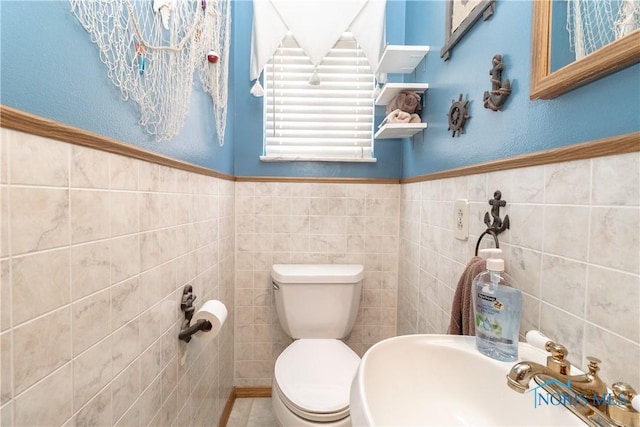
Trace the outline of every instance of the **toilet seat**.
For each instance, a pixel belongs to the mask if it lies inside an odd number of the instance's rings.
[[[285,349],[275,362],[274,385],[284,403],[293,413],[308,420],[326,422],[342,419],[349,415],[349,397],[351,384],[359,365],[360,359],[351,349],[342,342],[336,339],[300,339],[295,341]]]
[[[279,387],[276,381],[274,381],[272,392],[272,397],[274,404],[278,402],[283,407],[286,412],[294,416],[299,420],[304,420],[304,422],[309,422],[314,424],[319,423],[328,425],[334,422],[346,419],[350,414],[349,406],[338,412],[332,413],[324,413],[310,412],[303,409],[296,405],[287,398]],[[285,425],[295,425],[298,427],[304,425],[302,421],[300,423],[288,424],[282,424]],[[276,418],[281,419],[276,414]]]

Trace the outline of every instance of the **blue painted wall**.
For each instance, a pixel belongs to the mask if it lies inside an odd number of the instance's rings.
[[[119,91],[107,77],[106,68],[99,60],[97,46],[90,41],[89,35],[70,12],[69,2],[64,0],[48,1],[13,1],[1,0],[0,4],[1,72],[0,100],[2,104],[103,135],[165,155],[229,174],[233,174],[233,127],[228,125],[224,148],[220,147],[217,139],[210,96],[196,86],[193,92],[190,106],[184,126],[178,135],[169,141],[157,142],[137,124],[139,114],[135,102],[121,100]],[[232,98],[228,117],[232,118]]]
[[[496,14],[487,21],[477,23],[454,49],[450,61],[444,62],[437,54],[444,43],[445,2],[428,1],[406,1],[406,44],[427,44],[436,48],[427,56],[424,66],[419,66],[414,77],[430,84],[426,101],[426,112],[422,118],[429,123],[428,129],[409,140],[403,141],[403,177],[409,177],[562,146],[640,130],[640,63],[609,76],[548,101],[529,101],[531,25],[532,7],[530,2],[510,0],[497,0]],[[502,112],[493,112],[483,107],[483,93],[491,88],[489,72],[493,55],[504,54],[506,69],[503,77],[511,80],[514,89]],[[469,112],[472,117],[467,122],[465,135],[452,138],[446,115],[453,99],[457,100],[460,94],[470,100]]]
[[[158,143],[137,124],[138,112],[135,103],[122,101],[118,90],[107,77],[96,47],[71,13],[68,1],[0,1],[0,103],[56,120],[175,158],[238,176],[319,176],[388,178],[409,177],[633,131],[640,129],[640,65],[633,66],[549,101],[529,101],[531,2],[498,0],[496,13],[489,21],[478,23],[454,49],[450,61],[440,60],[439,51],[444,42],[444,0],[387,0],[387,42],[394,44],[428,44],[433,49],[413,73],[402,78],[430,83],[423,120],[429,122],[429,128],[411,139],[375,141],[376,164],[302,162],[266,163],[258,161],[262,150],[262,101],[251,96],[248,75],[252,8],[249,0],[234,0],[229,112],[225,147],[220,148],[216,138],[210,97],[196,86],[184,127],[173,140]],[[490,89],[489,72],[492,55],[502,52],[506,63],[505,77],[512,80],[513,92],[502,112],[492,112],[482,107],[482,92]],[[448,129],[446,114],[451,104],[462,93],[470,102],[470,115],[465,135],[453,139]],[[378,108],[377,122],[384,116],[384,108]]]

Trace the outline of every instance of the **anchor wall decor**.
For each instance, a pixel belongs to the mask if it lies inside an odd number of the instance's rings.
[[[492,86],[491,92],[485,90],[483,98],[485,108],[495,111],[499,111],[502,107],[511,93],[511,84],[508,78],[502,81],[502,74],[504,67],[502,55],[496,54],[492,60],[493,67],[490,71]]]
[[[487,201],[491,207],[491,214],[486,211],[484,218],[484,222],[487,228],[480,236],[477,241],[475,251],[475,255],[478,255],[480,243],[485,235],[489,235],[493,237],[495,243],[495,247],[499,248],[499,242],[498,235],[510,228],[510,220],[508,215],[505,215],[504,220],[500,216],[500,208],[506,206],[507,202],[502,199],[502,194],[500,190],[496,190],[494,193],[494,199]]]

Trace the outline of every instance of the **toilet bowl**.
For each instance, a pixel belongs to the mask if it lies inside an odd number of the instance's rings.
[[[276,399],[279,406],[276,411],[276,418],[283,421],[283,425],[316,425],[320,422],[324,425],[348,426],[349,406],[350,386],[361,359],[347,346],[341,341],[333,339],[301,339],[293,342],[278,358],[276,362],[272,393],[272,399]]]
[[[323,426],[327,427],[350,426],[349,407],[350,388],[360,361],[360,357],[341,340],[349,334],[355,322],[360,301],[363,270],[362,265],[329,265],[282,264],[272,266],[272,276],[278,317],[283,330],[295,340],[277,357],[272,388],[272,404],[275,417],[282,426]]]

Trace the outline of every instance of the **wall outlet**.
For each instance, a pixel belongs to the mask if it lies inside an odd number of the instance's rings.
[[[454,204],[454,234],[456,239],[463,240],[467,240],[469,233],[469,207],[467,199],[457,199]]]

